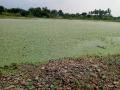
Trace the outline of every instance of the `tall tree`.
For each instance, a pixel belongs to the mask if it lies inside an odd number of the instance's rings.
[[[36,7],[38,8],[31,8],[29,9],[29,13],[31,16],[40,17],[42,16],[42,12],[40,7]]]
[[[28,16],[29,12],[28,14],[28,11],[24,10],[23,9],[20,13],[21,16],[26,16],[24,17]]]
[[[51,10],[51,11],[50,15],[51,13],[50,17],[57,17],[58,15],[58,14],[57,10]]]
[[[1,15],[3,11],[4,13],[4,7],[2,6],[0,6],[0,13]]]
[[[84,11],[81,15],[85,17],[87,16],[87,13],[85,12]]]
[[[107,11],[110,16],[111,14],[111,9],[109,8],[108,7]]]
[[[62,10],[59,10],[58,13],[59,16],[63,16],[64,14]]]

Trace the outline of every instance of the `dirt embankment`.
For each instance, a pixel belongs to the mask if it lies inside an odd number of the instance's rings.
[[[77,59],[67,58],[63,60],[51,61],[46,64],[38,65],[21,65],[17,67],[17,71],[16,74],[10,75],[5,75],[1,74],[0,79],[0,90],[120,90],[120,63],[113,63],[112,61],[112,64],[107,62],[100,58],[94,59],[96,58]]]

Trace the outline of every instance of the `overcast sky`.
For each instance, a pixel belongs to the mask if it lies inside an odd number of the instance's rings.
[[[91,10],[94,10],[95,8],[98,9],[104,9],[111,8],[112,12],[113,15],[116,16],[120,16],[120,0],[0,0],[0,5],[2,5],[8,8],[18,7],[21,8],[27,9],[31,7],[43,7],[47,6],[50,9],[55,9],[59,10],[60,9],[64,11],[64,12],[75,13],[79,12],[80,13],[85,11],[87,12]]]

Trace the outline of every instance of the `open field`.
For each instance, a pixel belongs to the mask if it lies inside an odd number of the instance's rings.
[[[67,20],[47,19],[0,19],[0,65],[6,65],[12,63],[21,63],[30,62],[28,63],[35,62],[42,62],[51,59],[53,59],[65,57],[79,57],[82,55],[100,55],[115,54],[119,54],[120,52],[120,23],[112,22],[93,21],[89,21],[83,20],[85,21],[79,20]]]

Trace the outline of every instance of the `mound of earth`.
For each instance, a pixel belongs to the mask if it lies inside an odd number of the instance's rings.
[[[33,65],[29,64],[23,65],[18,66],[17,71],[15,74],[9,75],[5,75],[1,74],[0,79],[0,90],[120,90],[120,64],[111,64],[107,63],[102,60],[98,59],[90,59],[92,58],[86,59],[78,59],[66,58],[68,59],[54,61],[50,61],[46,64],[38,65]]]

